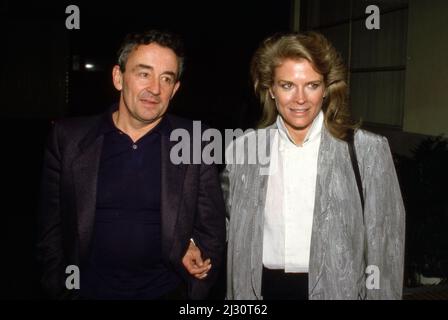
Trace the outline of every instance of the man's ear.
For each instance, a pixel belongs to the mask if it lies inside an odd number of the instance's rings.
[[[173,91],[171,95],[171,98],[169,99],[172,99],[179,88],[180,86],[180,81],[177,81],[174,86]]]
[[[115,88],[119,91],[121,91],[123,87],[122,80],[123,82],[123,76],[121,72],[120,67],[117,65],[116,64],[113,68],[112,73],[113,83]]]

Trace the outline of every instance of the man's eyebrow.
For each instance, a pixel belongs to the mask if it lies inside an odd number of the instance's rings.
[[[139,64],[133,68],[135,69],[133,70],[140,69],[146,69],[153,70],[154,68],[152,66],[143,64]],[[166,71],[161,74],[168,75],[169,75],[175,78],[177,77],[177,74],[175,72],[171,71]]]
[[[177,74],[174,72],[170,71],[166,71],[162,73],[165,75],[169,75],[175,78],[177,77]]]
[[[138,65],[133,68],[136,69],[151,69],[152,71],[153,67],[148,65],[142,64],[138,64]]]

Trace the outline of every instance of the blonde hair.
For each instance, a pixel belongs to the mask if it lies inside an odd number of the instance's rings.
[[[306,33],[292,33],[272,36],[263,41],[255,53],[251,65],[251,74],[256,94],[259,98],[263,109],[259,127],[266,127],[275,122],[278,112],[274,100],[270,98],[269,90],[273,84],[275,69],[286,59],[292,59],[296,60],[305,59],[309,61],[317,72],[323,75],[326,92],[326,96],[321,107],[324,113],[324,123],[326,127],[333,136],[343,140],[347,138],[348,131],[355,129],[360,125],[352,121],[348,105],[348,88],[346,80],[346,69],[340,55],[332,45],[322,34],[314,32]]]

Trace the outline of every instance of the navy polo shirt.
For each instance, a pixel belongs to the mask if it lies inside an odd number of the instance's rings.
[[[163,264],[161,249],[161,138],[163,133],[168,133],[169,127],[165,118],[154,128],[134,143],[130,137],[116,128],[112,120],[112,113],[108,113],[101,127],[104,138],[98,175],[96,213],[90,253],[88,260],[81,270],[81,296],[90,299],[147,299],[156,298],[176,288],[181,281],[178,275]]]

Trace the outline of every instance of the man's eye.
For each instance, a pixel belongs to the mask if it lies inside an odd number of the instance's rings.
[[[148,77],[148,73],[144,72],[141,72],[140,71],[139,76],[143,78],[147,78]]]
[[[173,80],[171,77],[162,77],[162,79],[165,83],[170,84],[174,81]]]

